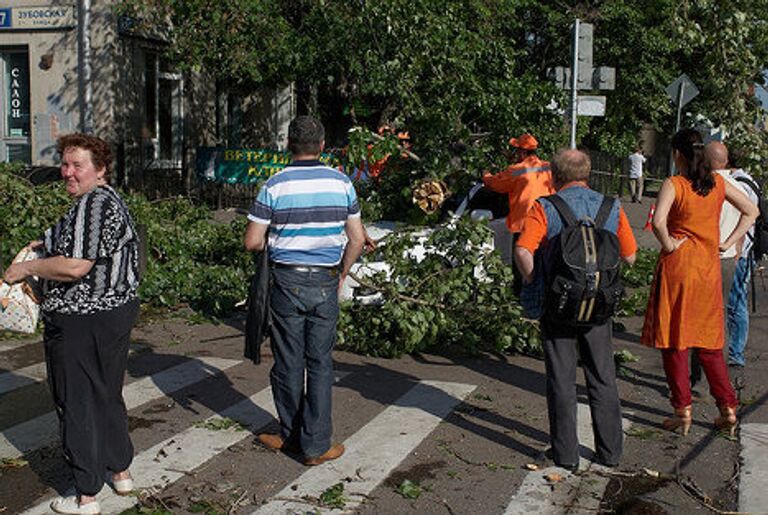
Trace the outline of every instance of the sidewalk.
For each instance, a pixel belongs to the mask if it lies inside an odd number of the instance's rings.
[[[627,349],[638,358],[618,380],[626,433],[624,456],[617,470],[606,470],[590,462],[592,443],[587,391],[580,372],[577,379],[579,435],[584,459],[577,475],[555,469],[542,456],[549,443],[543,360],[526,356],[489,353],[473,356],[452,348],[395,359],[373,358],[341,351],[334,352],[334,440],[347,444],[346,457],[321,467],[306,469],[295,456],[265,450],[254,438],[258,432],[275,429],[269,374],[272,358],[267,345],[259,367],[242,360],[244,313],[236,314],[223,325],[199,324],[180,316],[149,321],[136,329],[124,393],[136,456],[133,467],[138,486],[175,505],[174,514],[200,511],[200,506],[217,506],[220,512],[247,514],[263,506],[266,511],[285,513],[276,503],[301,502],[301,510],[332,512],[316,502],[319,494],[342,483],[347,512],[375,515],[393,513],[467,514],[560,513],[709,514],[707,503],[719,510],[766,513],[768,474],[768,292],[760,285],[757,313],[752,318],[743,388],[739,389],[741,425],[735,441],[717,434],[712,427],[717,411],[704,380],[697,386],[693,427],[686,437],[662,429],[662,422],[671,412],[659,351],[639,345],[643,317],[624,318],[625,331],[614,335],[615,350]],[[31,508],[31,513],[45,513],[51,497],[71,484],[56,440],[57,424],[42,373],[43,351],[38,337],[0,343],[0,459],[24,455],[25,466],[0,468],[0,512],[11,514]],[[641,246],[656,246],[652,233],[642,231],[651,202],[623,204]],[[118,513],[134,504],[137,498],[120,498],[105,486],[102,507],[103,513]],[[733,263],[722,263],[728,276]]]
[[[629,364],[635,376],[621,378],[621,392],[625,414],[635,424],[627,433],[625,458],[621,469],[654,468],[660,472],[674,474],[678,469],[681,476],[690,477],[693,485],[712,498],[715,506],[725,510],[748,510],[753,513],[768,513],[768,498],[764,492],[768,480],[768,396],[768,279],[757,276],[757,312],[751,315],[750,333],[746,351],[747,363],[743,373],[743,387],[737,390],[741,405],[739,413],[741,426],[734,442],[712,430],[712,426],[717,410],[704,378],[694,389],[694,424],[687,438],[674,435],[661,429],[661,421],[671,410],[667,400],[668,392],[659,352],[638,344],[643,322],[642,316],[623,320],[626,331],[614,336],[617,349],[627,349],[640,358],[639,363]],[[673,482],[655,490],[647,483],[628,481],[623,484],[624,492],[617,495],[638,508],[652,506],[663,507],[671,513],[707,513],[707,509]],[[622,202],[640,247],[660,248],[651,231],[643,231],[653,199],[646,198],[642,204]],[[723,293],[726,300],[733,273],[734,263],[732,259],[721,261],[723,272]],[[611,496],[609,486],[607,500]]]

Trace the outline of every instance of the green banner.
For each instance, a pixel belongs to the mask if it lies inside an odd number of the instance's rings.
[[[196,166],[198,176],[202,179],[219,183],[252,185],[260,183],[286,167],[291,161],[291,153],[264,149],[229,149],[218,147],[197,147]],[[329,166],[337,168],[340,164],[337,157],[332,154],[322,154],[320,160]]]

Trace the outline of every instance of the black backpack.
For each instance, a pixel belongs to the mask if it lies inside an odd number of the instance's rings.
[[[760,212],[755,223],[752,251],[755,261],[759,261],[768,255],[768,200],[763,195],[763,190],[757,182],[746,177],[738,177],[734,179],[748,185],[758,198],[758,207]]]
[[[565,201],[557,195],[545,197],[556,208],[563,222],[563,230],[547,245],[555,245],[549,252],[553,252],[552,268],[547,272],[547,288],[545,298],[545,318],[559,325],[580,326],[596,326],[607,322],[614,313],[624,293],[624,289],[620,279],[620,254],[618,236],[604,227],[615,201],[605,197],[594,220],[589,217],[578,219]]]

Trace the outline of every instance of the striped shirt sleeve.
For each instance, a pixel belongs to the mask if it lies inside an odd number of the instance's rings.
[[[348,206],[348,218],[359,218],[361,215],[361,211],[359,203],[356,192],[353,185],[351,181],[347,178],[346,182]]]
[[[253,222],[265,225],[269,225],[273,216],[273,205],[269,191],[268,183],[265,183],[260,189],[254,202],[249,210],[248,219]]]

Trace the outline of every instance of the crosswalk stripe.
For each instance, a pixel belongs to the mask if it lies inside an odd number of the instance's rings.
[[[203,464],[231,446],[250,436],[258,429],[265,426],[277,417],[270,386],[253,395],[208,418],[202,423],[189,428],[158,444],[136,455],[130,467],[136,489],[161,489],[171,484]],[[109,485],[105,485],[97,497],[100,503],[102,513],[119,513],[136,505],[136,499],[132,497],[120,497],[113,493]],[[218,420],[228,418],[239,422],[246,430],[235,428],[213,431],[204,427],[206,422]],[[51,498],[24,512],[24,515],[41,515],[50,513],[49,505]],[[334,372],[334,382],[338,382],[350,372]]]
[[[9,372],[0,373],[0,395],[9,392],[27,385],[36,383],[45,380],[46,376],[46,364],[42,362]]]
[[[211,357],[200,357],[180,364],[153,375],[134,382],[124,387],[123,394],[126,407],[129,410],[148,402],[162,397],[206,378],[217,374],[240,363],[242,361]],[[52,411],[6,429],[0,436],[0,457],[17,457],[29,451],[45,446],[58,438],[58,422],[56,414]]]
[[[40,362],[32,365],[11,371],[0,373],[0,395],[28,385],[43,381],[47,378],[46,362]],[[132,343],[130,349],[130,354],[147,349],[147,345]]]
[[[318,498],[324,490],[348,478],[357,478],[350,485],[350,495],[359,496],[359,500],[354,498],[345,504],[345,511],[352,510],[406,458],[435,428],[476,386],[466,384],[432,381],[421,381],[357,432],[344,442],[347,449],[345,455],[329,464],[310,469],[277,494],[274,499],[258,509],[254,514],[294,513],[317,512],[316,508],[303,503],[284,499],[300,499],[306,496]]]
[[[600,503],[609,480],[606,476],[594,475],[585,476],[575,475],[559,467],[552,466],[528,473],[523,482],[505,510],[504,515],[525,515],[533,513],[544,515],[557,515],[563,513],[565,506],[573,506],[573,513],[596,513],[600,511]],[[595,447],[591,415],[588,405],[580,403],[577,406],[577,432],[580,445],[594,452]],[[580,456],[580,468],[599,471],[605,468]],[[563,480],[553,484],[545,479],[552,474],[562,476]],[[622,424],[625,431],[630,427],[630,422],[623,417]]]
[[[16,341],[13,340],[9,341],[0,342],[0,352],[4,352],[10,350],[22,347],[30,344],[39,343],[39,341]]]
[[[746,423],[741,425],[740,434],[742,463],[739,474],[739,486],[738,511],[745,513],[764,513],[768,507],[768,490],[766,486],[766,478],[768,478],[768,424],[758,423]]]

